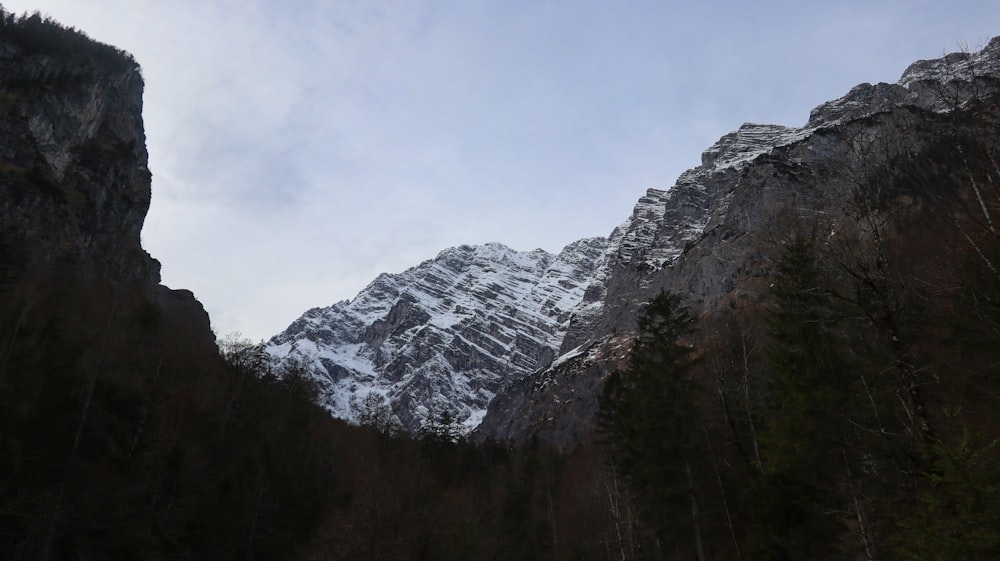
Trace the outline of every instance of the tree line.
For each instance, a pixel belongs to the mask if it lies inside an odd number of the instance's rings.
[[[51,17],[36,11],[32,13],[25,13],[19,16],[6,10],[0,5],[0,36],[21,48],[26,55],[42,54],[74,61],[79,64],[92,59],[99,60],[117,69],[124,70],[138,68],[138,64],[130,53],[112,46],[93,40],[83,31],[60,23]]]

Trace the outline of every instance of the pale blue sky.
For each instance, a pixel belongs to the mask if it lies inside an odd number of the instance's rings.
[[[142,242],[163,264],[164,283],[193,290],[209,311],[217,334],[239,331],[256,340],[276,334],[308,308],[351,298],[380,272],[400,272],[450,246],[498,241],[522,251],[540,247],[553,252],[581,237],[606,235],[626,218],[647,187],[668,188],[718,137],[749,121],[801,126],[813,106],[842,95],[859,82],[895,81],[911,61],[937,57],[964,44],[974,48],[1000,32],[1000,2],[992,1],[623,1],[437,1],[87,0],[3,1],[14,12],[39,10],[136,55],[146,79],[145,118],[154,192]]]

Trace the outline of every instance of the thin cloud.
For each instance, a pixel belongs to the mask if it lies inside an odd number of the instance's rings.
[[[639,1],[614,6],[598,1],[513,2],[181,0],[169,3],[152,0],[7,0],[9,11],[40,10],[137,56],[147,82],[144,113],[155,193],[143,237],[146,248],[161,261],[166,284],[192,289],[209,310],[218,333],[238,331],[257,339],[274,335],[306,309],[351,297],[380,272],[399,272],[455,244],[499,241],[524,251],[539,247],[553,251],[580,237],[609,234],[648,187],[668,188],[682,171],[699,163],[701,151],[745,121],[803,125],[811,108],[863,81],[893,81],[913,59],[936,57],[965,40],[974,45],[988,39],[1000,10],[995,2],[960,0],[951,3],[878,0],[817,4],[784,1],[691,3]]]

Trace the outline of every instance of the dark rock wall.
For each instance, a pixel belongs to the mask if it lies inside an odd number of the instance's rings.
[[[781,243],[794,231],[842,232],[848,228],[852,191],[868,174],[896,174],[901,163],[918,167],[934,161],[936,145],[951,138],[959,128],[972,137],[996,139],[995,121],[977,118],[977,112],[996,105],[1000,99],[1000,37],[978,53],[962,53],[912,64],[897,84],[860,84],[842,98],[817,106],[803,129],[749,123],[726,135],[704,153],[701,165],[684,173],[669,191],[650,190],[638,203],[631,218],[611,236],[613,251],[602,286],[604,303],[597,312],[570,327],[559,353],[564,354],[602,347],[619,349],[599,360],[589,354],[541,371],[500,391],[486,414],[476,436],[516,440],[538,438],[568,448],[587,436],[594,427],[599,388],[609,372],[625,364],[628,336],[644,304],[663,289],[676,292],[693,312],[705,318],[760,304],[765,298],[773,259]],[[589,399],[580,400],[582,388],[591,388]]]
[[[143,81],[139,67],[128,55],[53,27],[42,27],[43,33],[27,34],[16,26],[5,26],[0,33],[0,245],[6,248],[2,255],[7,284],[5,308],[15,310],[33,309],[36,316],[59,313],[43,304],[58,299],[44,290],[76,294],[81,298],[104,302],[101,306],[116,307],[116,317],[135,316],[156,317],[181,329],[169,336],[186,340],[185,346],[214,353],[215,345],[207,314],[189,291],[172,291],[160,285],[159,266],[140,246],[140,234],[151,199],[151,180],[142,119]],[[59,35],[54,40],[40,41],[46,31]]]

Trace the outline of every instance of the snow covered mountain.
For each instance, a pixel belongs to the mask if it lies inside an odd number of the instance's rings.
[[[540,250],[522,254],[498,244],[453,248],[399,275],[382,275],[351,301],[309,311],[268,343],[268,352],[278,360],[299,360],[307,364],[322,387],[324,403],[336,416],[355,421],[372,404],[386,403],[407,430],[418,430],[429,415],[447,412],[468,431],[480,425],[480,434],[515,439],[533,435],[565,443],[581,438],[592,421],[601,380],[627,357],[628,335],[643,304],[664,287],[682,296],[690,309],[701,316],[758,299],[772,268],[766,238],[776,223],[795,215],[837,212],[822,206],[848,194],[851,178],[844,176],[856,162],[858,143],[906,141],[912,154],[931,149],[932,115],[942,115],[997,94],[1000,89],[1000,37],[978,53],[959,53],[911,65],[896,83],[860,84],[841,98],[818,105],[802,127],[746,123],[704,151],[700,165],[685,172],[667,189],[650,189],[638,201],[631,215],[607,237],[577,241],[555,256]],[[910,137],[915,121],[928,120],[928,132]]]
[[[609,245],[607,238],[577,240],[555,256],[542,250],[519,252],[497,243],[449,248],[430,260],[399,274],[382,274],[352,300],[310,310],[267,344],[267,352],[278,361],[296,360],[307,364],[320,386],[323,403],[337,417],[355,421],[371,407],[386,403],[406,430],[418,431],[429,416],[447,413],[466,430],[477,426],[488,405],[502,384],[525,375],[553,360],[577,307],[600,297],[589,288],[601,279]]]
[[[688,309],[704,318],[760,303],[772,272],[775,245],[788,223],[827,224],[832,230],[851,222],[844,216],[859,176],[876,171],[890,175],[901,161],[933,161],[941,143],[954,129],[976,128],[961,119],[977,122],[976,111],[995,106],[1000,95],[1000,38],[995,38],[979,53],[957,53],[910,65],[896,83],[860,84],[840,98],[817,105],[802,128],[748,123],[721,138],[703,153],[700,165],[683,173],[669,190],[650,189],[638,202],[631,217],[612,235],[606,274],[602,282],[603,299],[569,328],[557,359],[549,367],[507,385],[497,394],[476,434],[515,441],[533,437],[562,446],[571,446],[590,434],[603,379],[627,360],[630,332],[643,305],[664,288],[681,296]]]

